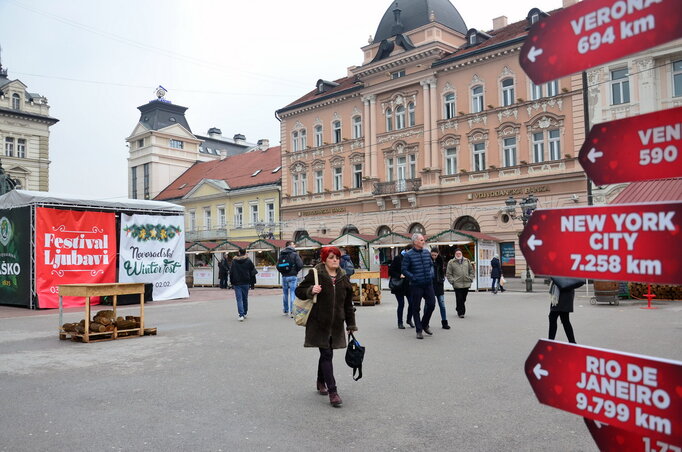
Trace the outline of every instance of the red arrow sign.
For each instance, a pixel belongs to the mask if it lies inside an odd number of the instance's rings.
[[[601,452],[627,452],[682,451],[680,445],[671,444],[616,427],[586,418],[583,418],[585,423],[595,442]]]
[[[536,274],[607,280],[643,282],[665,284],[682,284],[682,249],[680,245],[682,238],[682,202],[618,205],[560,209],[542,209],[534,212],[520,237],[520,248],[530,266]]]
[[[541,339],[537,343],[525,363],[525,373],[540,403],[567,411],[662,442],[673,445],[682,443],[682,362],[661,359]]]
[[[604,123],[593,126],[579,154],[579,161],[589,177],[598,185],[676,177],[682,176],[682,168],[680,152],[682,151],[682,106],[671,109]]]
[[[638,52],[664,43],[682,37],[682,0],[586,0],[541,20],[532,27],[520,53],[520,64],[524,70],[537,85]]]

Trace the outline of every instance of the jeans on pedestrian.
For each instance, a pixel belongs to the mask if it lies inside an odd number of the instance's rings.
[[[466,299],[470,288],[455,288],[456,304],[456,311],[459,316],[464,316],[466,310],[465,305]]]
[[[397,311],[397,315],[398,325],[403,325],[403,312],[405,305],[405,295],[401,293],[397,293],[395,296],[398,304]],[[408,300],[406,314],[406,322],[410,322],[412,318],[411,304],[409,302],[409,296],[407,296]]]
[[[295,300],[295,290],[297,286],[297,276],[282,276],[283,298],[283,313],[289,313],[293,312],[293,304]]]
[[[492,280],[491,286],[493,293],[496,293],[499,287],[500,278],[491,278]]]
[[[415,329],[417,333],[422,332],[424,327],[429,327],[431,315],[435,309],[436,301],[433,286],[429,284],[425,286],[419,286],[411,285],[410,290],[409,301],[411,308]],[[425,303],[423,317],[420,318],[421,299],[423,298]]]
[[[445,303],[445,298],[444,294],[440,295],[437,295],[436,297],[439,307],[442,322],[443,321],[447,320],[447,319]]]
[[[250,286],[248,285],[235,285],[233,286],[237,303],[238,312],[239,316],[243,316],[247,315],[248,311],[248,294]]]

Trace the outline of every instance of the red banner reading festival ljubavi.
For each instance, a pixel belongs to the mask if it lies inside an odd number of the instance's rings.
[[[116,281],[116,230],[114,213],[76,211],[40,208],[36,209],[36,281],[39,308],[58,308],[58,284],[112,283]],[[83,306],[84,300],[79,298],[63,297],[63,307]],[[94,305],[98,300],[92,300]]]

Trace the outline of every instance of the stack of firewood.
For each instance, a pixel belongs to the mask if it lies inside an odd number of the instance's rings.
[[[112,333],[116,330],[119,331],[118,336],[124,336],[130,333],[120,330],[128,330],[140,327],[140,317],[134,316],[119,317],[115,318],[113,310],[103,310],[96,313],[89,325],[90,333]],[[85,334],[85,318],[76,323],[65,323],[62,327],[65,332],[81,334]]]
[[[655,285],[651,284],[651,293],[657,295],[652,301],[661,300],[682,300],[682,286],[676,285]],[[646,295],[648,288],[647,284],[633,283],[628,283],[628,286],[631,297],[639,299],[646,299],[645,293]]]
[[[363,289],[363,300],[371,304],[379,304],[381,301],[381,292],[378,285],[366,283],[362,285]]]

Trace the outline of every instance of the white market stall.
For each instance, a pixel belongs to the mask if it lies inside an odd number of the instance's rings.
[[[388,270],[391,261],[411,242],[411,238],[397,233],[392,232],[381,236],[369,242],[370,270],[379,270],[381,277],[381,287],[388,288],[389,277]]]
[[[256,285],[262,287],[281,287],[281,276],[276,267],[277,262],[279,258],[279,251],[284,248],[286,244],[286,240],[264,239],[260,239],[253,242],[246,248],[247,253],[254,263],[258,272],[256,276]]]

